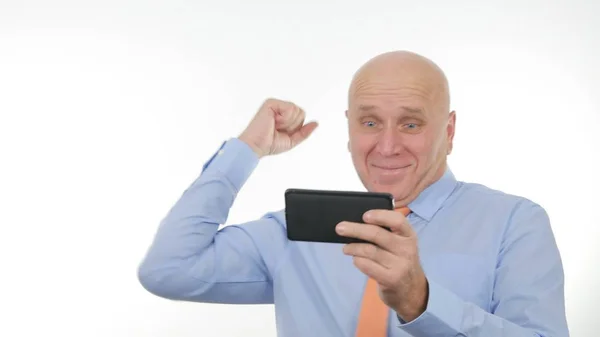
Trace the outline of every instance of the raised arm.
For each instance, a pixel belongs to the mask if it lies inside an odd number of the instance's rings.
[[[224,224],[237,194],[257,164],[258,158],[247,145],[235,137],[225,143],[219,151],[206,165],[200,177],[187,189],[162,221],[151,246],[139,269],[139,279],[142,285],[153,294],[170,299],[206,302],[235,303],[270,303],[272,299],[270,276],[277,258],[285,248],[285,229],[272,215],[240,225],[228,226],[218,230],[220,224]],[[267,237],[270,242],[264,242]]]
[[[273,298],[271,277],[285,249],[287,241],[282,213],[271,213],[260,219],[238,225],[231,225],[219,230],[219,226],[226,223],[229,212],[237,194],[256,167],[261,157],[289,150],[308,137],[315,128],[317,123],[304,124],[304,112],[291,103],[274,100],[267,100],[245,131],[238,137],[225,142],[222,147],[205,165],[201,174],[182,195],[162,221],[151,245],[138,270],[138,278],[143,287],[153,294],[169,299],[202,302],[235,303],[272,303]]]

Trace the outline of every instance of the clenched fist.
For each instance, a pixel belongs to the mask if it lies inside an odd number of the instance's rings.
[[[281,153],[289,150],[296,146],[310,136],[319,124],[315,122],[304,124],[305,114],[303,110],[294,104],[290,102],[274,99],[268,99],[263,104],[247,127],[238,138],[250,146],[259,157]]]

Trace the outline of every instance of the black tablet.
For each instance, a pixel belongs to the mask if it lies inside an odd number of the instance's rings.
[[[286,189],[285,194],[285,213],[288,240],[315,242],[338,243],[362,242],[362,240],[344,237],[337,234],[335,230],[336,225],[342,221],[348,221],[360,223],[364,223],[363,216],[368,210],[377,209],[394,210],[394,200],[392,195],[387,193],[348,191],[315,190],[307,189]]]

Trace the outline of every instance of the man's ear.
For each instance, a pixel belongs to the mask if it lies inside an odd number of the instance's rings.
[[[447,141],[448,143],[447,154],[451,154],[453,147],[453,140],[455,135],[456,121],[456,113],[454,110],[450,112],[448,120],[447,129]]]
[[[348,139],[347,146],[348,152],[351,152],[350,147],[350,142]],[[346,118],[348,118],[348,111],[346,108],[345,113]]]

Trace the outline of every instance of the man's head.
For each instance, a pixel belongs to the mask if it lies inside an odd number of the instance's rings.
[[[354,165],[361,181],[369,191],[386,192],[393,194],[398,205],[406,205],[417,197],[424,189],[442,176],[446,168],[446,157],[451,151],[454,134],[455,112],[449,110],[450,99],[447,80],[441,69],[431,61],[419,55],[404,51],[396,51],[377,56],[370,60],[357,71],[351,83],[348,95],[348,108],[346,112],[349,128],[349,147]]]

